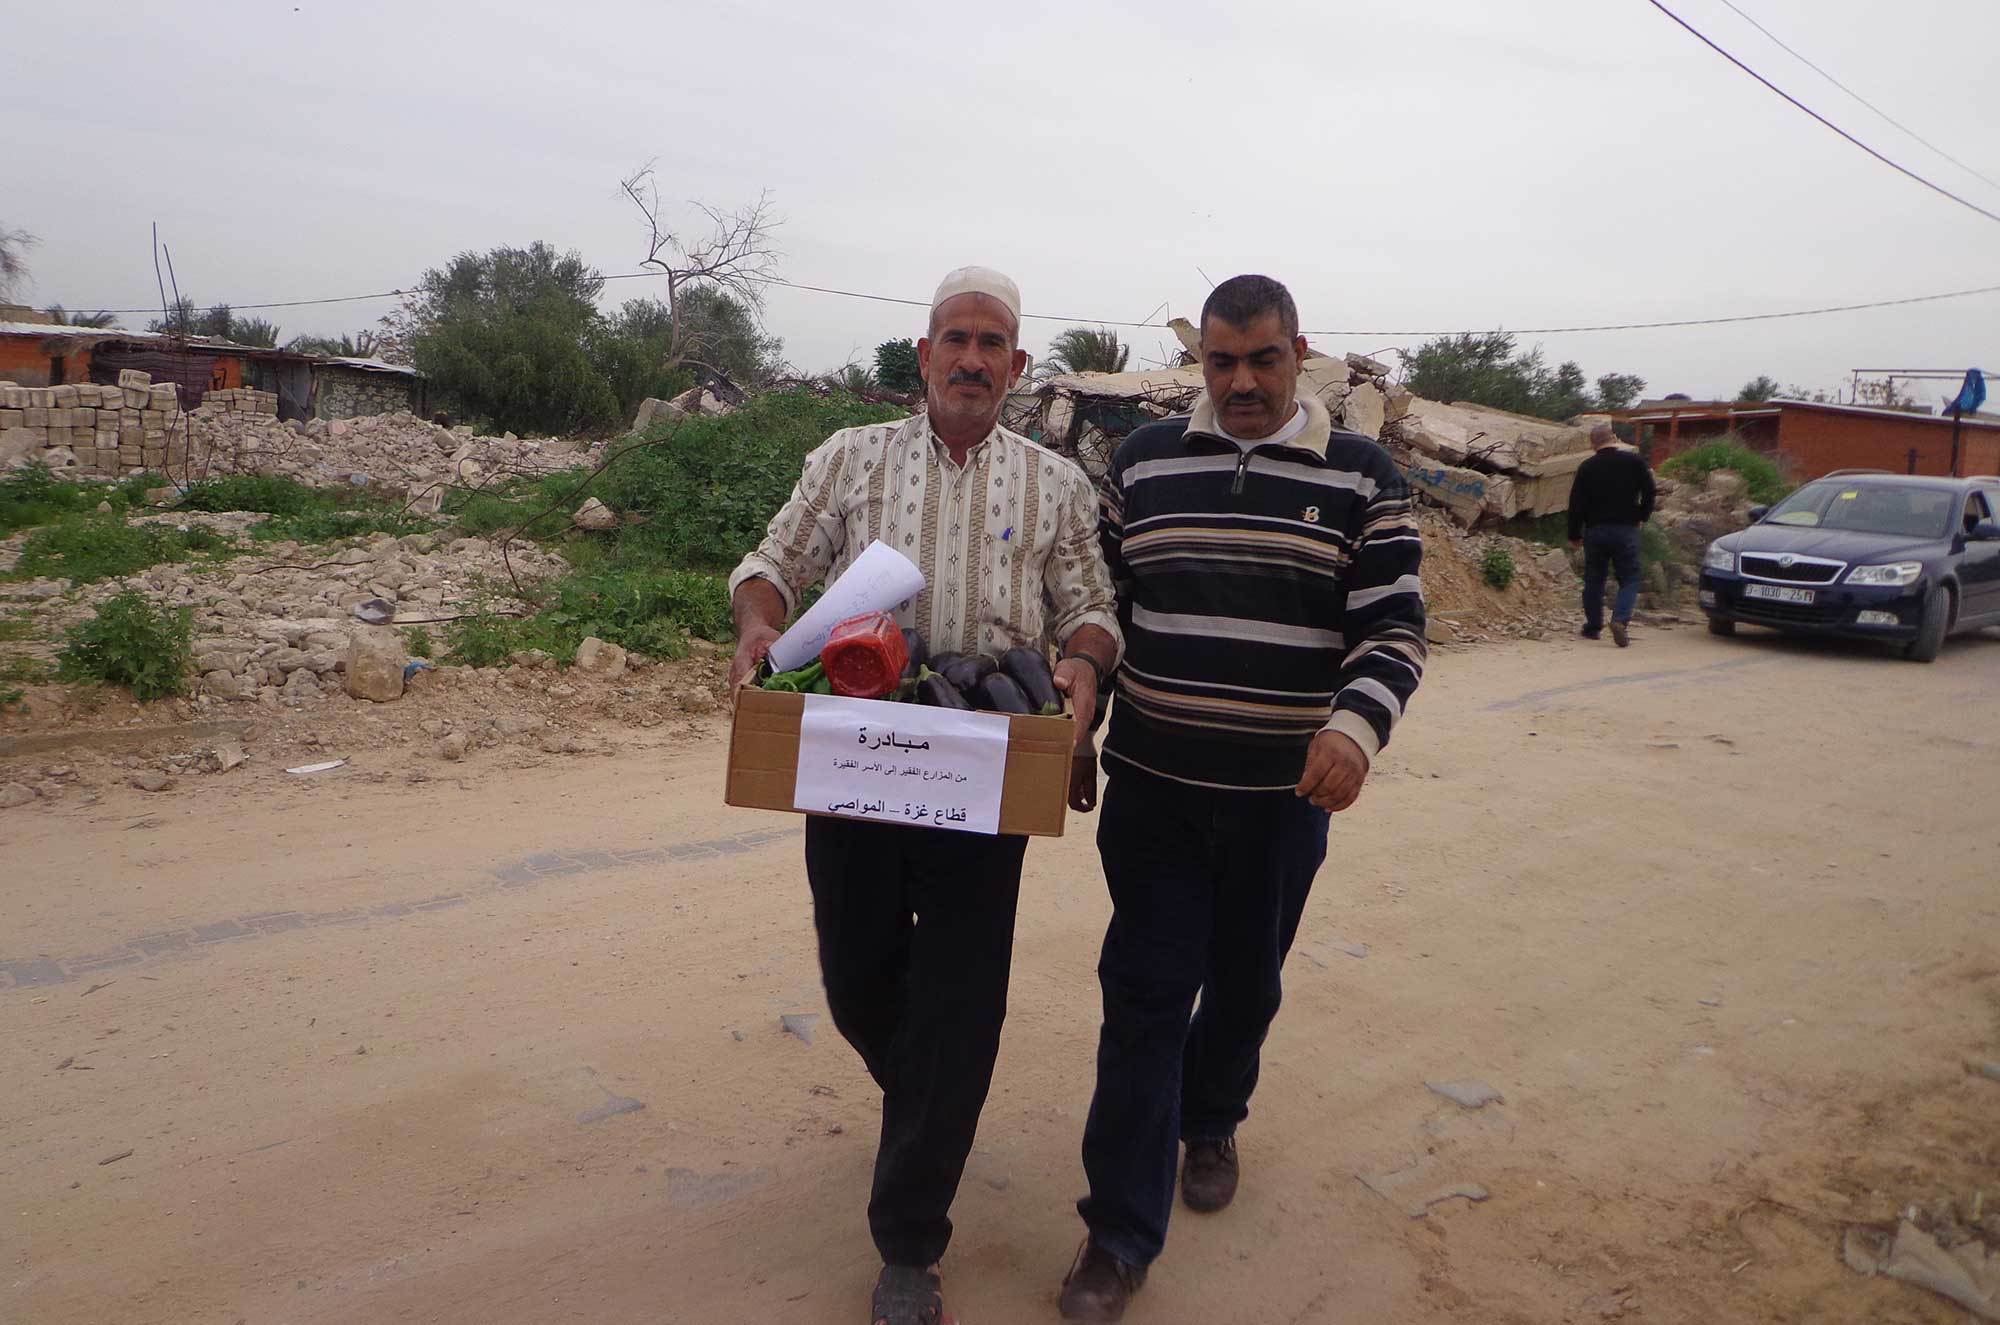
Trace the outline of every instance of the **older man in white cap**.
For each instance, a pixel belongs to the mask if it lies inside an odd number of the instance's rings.
[[[1018,344],[1020,301],[1015,283],[997,271],[971,266],[948,274],[934,296],[927,335],[917,343],[929,408],[907,421],[842,430],[808,456],[800,481],[763,542],[730,577],[738,639],[731,684],[752,672],[807,588],[834,579],[872,542],[879,539],[911,559],[925,573],[926,587],[898,608],[899,623],[922,634],[932,652],[1058,646],[1054,675],[1085,732],[1121,646],[1111,580],[1100,550],[1093,486],[1075,464],[998,425],[1004,395],[1027,364]],[[822,972],[832,1018],[884,1091],[882,1127],[868,1215],[883,1263],[869,1319],[877,1325],[936,1325],[944,1312],[936,1266],[951,1237],[949,1214],[990,1083],[1004,1015],[1025,839],[819,817],[807,821],[805,852]]]

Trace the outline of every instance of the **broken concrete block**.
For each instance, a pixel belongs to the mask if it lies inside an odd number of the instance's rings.
[[[623,648],[592,636],[583,640],[578,647],[575,659],[575,667],[579,671],[603,680],[616,680],[625,674],[627,667],[627,654]]]
[[[592,496],[576,510],[572,519],[578,528],[595,531],[615,529],[619,523],[619,517],[598,499]]]
[[[345,689],[352,697],[387,703],[402,697],[404,686],[404,669],[408,661],[402,636],[385,627],[364,627],[358,627],[344,661]]]
[[[1378,441],[1386,418],[1386,402],[1381,390],[1371,383],[1353,387],[1344,400],[1339,417],[1341,428]]]
[[[1345,361],[1349,368],[1368,377],[1386,377],[1391,371],[1390,367],[1366,356],[1350,353],[1345,356]]]

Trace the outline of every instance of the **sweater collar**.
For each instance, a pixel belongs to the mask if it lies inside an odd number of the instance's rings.
[[[1305,451],[1322,460],[1326,458],[1332,425],[1330,415],[1324,403],[1311,391],[1301,391],[1296,400],[1306,413],[1307,422],[1303,432],[1283,445],[1288,448]],[[1188,427],[1190,432],[1199,432],[1226,442],[1218,426],[1216,411],[1209,393],[1205,389],[1196,403]]]

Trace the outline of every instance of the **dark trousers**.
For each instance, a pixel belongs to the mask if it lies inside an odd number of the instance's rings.
[[[1586,529],[1584,539],[1585,560],[1583,598],[1586,630],[1592,634],[1600,633],[1603,625],[1603,607],[1608,569],[1615,573],[1619,588],[1612,619],[1621,623],[1630,621],[1637,603],[1641,577],[1640,532],[1635,525],[1593,525]]]
[[[1089,1192],[1078,1208],[1096,1243],[1128,1263],[1148,1265],[1164,1246],[1181,1140],[1227,1139],[1245,1117],[1257,1081],[1260,1049],[1281,1002],[1280,972],[1326,849],[1329,815],[1289,792],[1218,791],[1183,785],[1114,763],[1100,810],[1098,845],[1114,908],[1099,963],[1104,1015],[1097,1058],[1097,1080],[1082,1147]]]
[[[807,821],[805,848],[823,978],[833,1022],[859,1054],[884,1094],[882,1124],[868,1213],[872,1236],[885,1263],[924,1267],[941,1259],[953,1230],[948,1216],[989,1088],[1005,1013],[1017,900],[1026,839],[814,817]]]

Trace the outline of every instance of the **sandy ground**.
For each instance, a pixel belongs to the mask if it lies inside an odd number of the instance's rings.
[[[1179,1215],[1133,1322],[1959,1321],[1966,1315],[1912,1287],[1850,1275],[1837,1254],[1841,1224],[2000,1189],[2000,1086],[1962,1073],[1963,1058],[2000,1058],[1999,636],[1958,641],[1926,668],[1878,652],[1649,630],[1629,652],[1568,640],[1445,652],[1358,807],[1342,817],[1301,934],[1243,1146],[1245,1188],[1222,1216]],[[410,751],[379,751],[312,780],[258,765],[154,796],[128,791],[0,816],[0,1321],[860,1321],[875,1266],[862,1213],[879,1103],[858,1062],[822,1015],[795,818],[723,807],[721,730],[697,742],[640,732],[619,755],[521,768],[474,758],[409,784]],[[1073,1212],[1098,1010],[1092,965],[1108,911],[1085,817],[1028,851],[1011,1015],[945,1273],[965,1325],[1054,1319],[1054,1294],[1081,1232]],[[1463,1077],[1489,1082],[1505,1101],[1466,1112],[1423,1085]],[[1460,1182],[1491,1193],[1411,1219],[1403,1204]],[[785,1013],[821,1014],[810,1044],[779,1030]],[[1391,1200],[1356,1179],[1412,1167]]]

